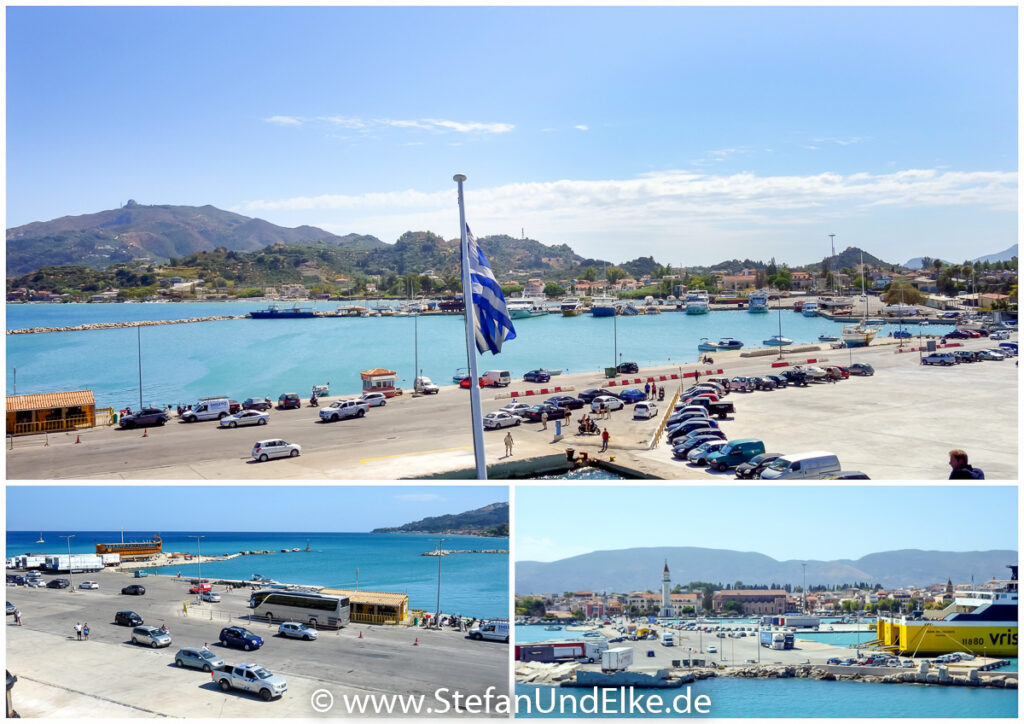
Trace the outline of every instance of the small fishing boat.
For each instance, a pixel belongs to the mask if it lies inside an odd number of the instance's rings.
[[[709,341],[708,338],[702,338],[698,346],[698,351],[702,352],[717,351],[718,347],[715,343]]]
[[[328,396],[330,394],[329,381],[328,383],[322,384],[312,385],[312,393],[320,397]]]
[[[910,331],[901,329],[890,333],[893,338],[903,339],[910,338],[912,335]]]
[[[799,313],[802,312],[804,304],[804,300],[797,300],[793,303],[792,310]]]
[[[778,347],[791,345],[794,341],[781,335],[774,335],[767,339],[763,340],[763,344],[767,346],[774,346]]]
[[[817,337],[820,342],[836,342],[840,341],[840,337],[835,335],[830,335],[822,334]]]
[[[717,342],[716,348],[721,351],[736,350],[741,349],[744,343],[742,341],[727,337],[723,337]]]
[[[749,294],[748,299],[748,312],[753,313],[766,313],[769,311],[767,303],[768,303],[768,296],[766,292],[760,291]]]
[[[616,298],[612,297],[593,297],[590,310],[594,317],[605,317],[616,316],[618,312],[616,302]]]
[[[819,312],[818,304],[813,301],[807,301],[802,306],[802,312],[803,316],[808,317],[813,317],[818,316]]]
[[[542,368],[539,370],[551,376],[561,375],[564,370],[562,369],[554,369]]]
[[[621,315],[626,316],[635,316],[640,314],[640,310],[631,302],[627,302],[621,309]]]
[[[558,631],[562,630],[562,626],[546,626],[544,630],[551,631]]]
[[[469,375],[469,368],[457,368],[457,369],[452,378],[452,381],[457,384],[464,378]]]
[[[521,319],[544,316],[547,316],[547,309],[538,300],[526,298],[522,298],[509,301],[507,307],[509,314],[512,319]]]

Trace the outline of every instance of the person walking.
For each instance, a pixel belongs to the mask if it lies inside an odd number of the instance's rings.
[[[565,414],[564,423],[567,428],[571,421],[572,413],[570,408],[566,406],[565,410]]]
[[[85,623],[83,627],[83,632],[84,638],[87,642],[89,639],[90,630],[88,624],[88,623]]]
[[[645,383],[644,387],[645,395],[645,400],[649,400],[650,399],[650,395],[651,389],[650,383]]]
[[[602,435],[602,446],[600,450],[602,452],[607,451],[610,437],[607,428],[604,428]]]
[[[949,464],[952,470],[949,476],[949,480],[958,479],[985,479],[985,475],[981,469],[972,467],[968,461],[968,454],[964,451],[959,449],[949,450]]]
[[[76,622],[74,629],[75,629],[77,640],[82,640],[82,627],[81,622]]]
[[[543,411],[541,416],[542,426],[541,430],[547,430],[548,416],[547,411]]]
[[[513,438],[510,431],[505,435],[504,441],[506,453],[506,457],[512,456],[513,452]]]
[[[14,615],[15,624],[18,626],[22,625],[21,613],[19,608],[15,608]]]

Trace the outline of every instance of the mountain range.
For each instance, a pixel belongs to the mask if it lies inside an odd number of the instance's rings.
[[[508,536],[509,508],[508,502],[500,502],[462,513],[430,517],[397,527],[373,529],[372,533],[441,533],[473,531],[482,534],[501,536]]]
[[[910,549],[873,553],[856,560],[797,560],[779,561],[761,553],[694,547],[659,547],[597,551],[552,562],[520,561],[515,564],[515,590],[518,595],[582,590],[602,592],[626,592],[638,590],[660,590],[662,569],[667,561],[674,584],[695,581],[756,584],[802,585],[805,564],[807,585],[836,585],[855,582],[878,583],[885,587],[908,585],[926,585],[951,579],[958,583],[1008,578],[1005,565],[1017,563],[1017,552],[1006,550],[962,552],[927,551]]]
[[[1018,256],[1018,244],[1015,244],[1000,252],[977,257],[970,260],[971,263],[980,262],[988,262],[1009,261]],[[907,261],[903,266],[912,269],[921,269],[924,257],[916,257]],[[942,260],[945,263],[953,263]]]

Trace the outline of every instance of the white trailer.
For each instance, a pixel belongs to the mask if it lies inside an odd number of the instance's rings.
[[[618,671],[625,670],[633,664],[633,649],[628,647],[615,647],[604,651],[602,655],[602,671]]]
[[[119,553],[104,553],[99,555],[104,566],[115,566],[120,564],[121,560]]]
[[[105,567],[100,556],[92,554],[65,554],[46,556],[44,567],[48,570],[56,572],[68,571],[72,573],[100,571]]]
[[[37,555],[27,554],[16,557],[18,567],[22,569],[36,569],[44,567],[47,556],[43,555]]]

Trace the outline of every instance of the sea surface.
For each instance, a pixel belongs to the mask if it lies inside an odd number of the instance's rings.
[[[17,391],[22,394],[83,389],[93,389],[98,405],[118,408],[139,403],[140,348],[143,403],[161,406],[193,403],[202,396],[227,395],[240,400],[252,396],[276,398],[285,391],[307,396],[313,385],[330,382],[333,395],[359,393],[361,370],[380,367],[397,370],[400,386],[411,389],[418,349],[418,367],[437,384],[448,385],[457,369],[467,367],[464,322],[460,315],[433,315],[417,317],[319,318],[290,320],[234,320],[148,327],[7,336],[7,392],[13,391],[17,368]],[[599,371],[623,359],[645,366],[681,364],[698,360],[697,346],[702,338],[733,337],[754,348],[779,331],[779,313],[759,314],[729,310],[694,316],[676,312],[612,318],[546,316],[515,321],[517,338],[505,344],[500,356],[481,355],[478,369],[505,368],[515,377],[540,366],[574,373]],[[267,305],[253,302],[161,304],[7,304],[6,329],[108,322],[175,319],[247,313]],[[816,343],[820,333],[838,334],[843,323],[782,311],[782,333],[797,343]],[[933,325],[919,329],[935,335],[951,330],[949,326]],[[887,336],[896,326],[882,326],[879,336]],[[325,312],[338,305],[320,305]]]
[[[434,611],[437,597],[438,558],[419,555],[436,548],[436,537],[421,535],[355,533],[294,533],[198,532],[206,536],[201,543],[203,556],[234,553],[244,550],[273,550],[273,554],[238,557],[224,562],[203,562],[202,576],[248,580],[255,572],[279,582],[349,588],[363,589],[408,593],[411,607]],[[509,556],[505,554],[455,554],[441,558],[441,610],[446,613],[478,617],[508,617]],[[73,533],[70,550],[74,553],[95,553],[95,542],[120,542],[122,532],[70,531],[41,531],[46,543],[37,543],[40,531],[7,531],[6,556],[28,553],[56,554],[67,553],[67,543],[58,536]],[[509,549],[509,539],[446,535],[445,548],[450,550]],[[164,552],[196,552],[196,541],[186,533],[162,532]],[[169,575],[196,576],[198,568],[194,563],[151,569]],[[125,532],[124,541],[150,539],[153,532]],[[280,548],[305,548],[308,543],[311,552],[280,553]]]
[[[1016,717],[1018,710],[1017,691],[979,688],[818,681],[806,679],[744,679],[721,677],[696,682],[690,685],[691,701],[703,693],[711,699],[709,714],[665,712],[648,715],[664,718],[679,716],[749,718],[830,718],[851,717],[944,718],[967,717],[975,718]],[[579,699],[594,692],[587,689],[565,689],[516,684],[517,718],[590,716],[635,717],[637,713],[573,714],[566,703],[564,713],[528,713],[520,696],[539,697],[543,709],[551,708],[552,697]],[[687,691],[685,686],[678,689],[650,692],[636,691],[636,697],[643,699],[655,695],[662,696],[662,705],[671,705],[672,698]]]

